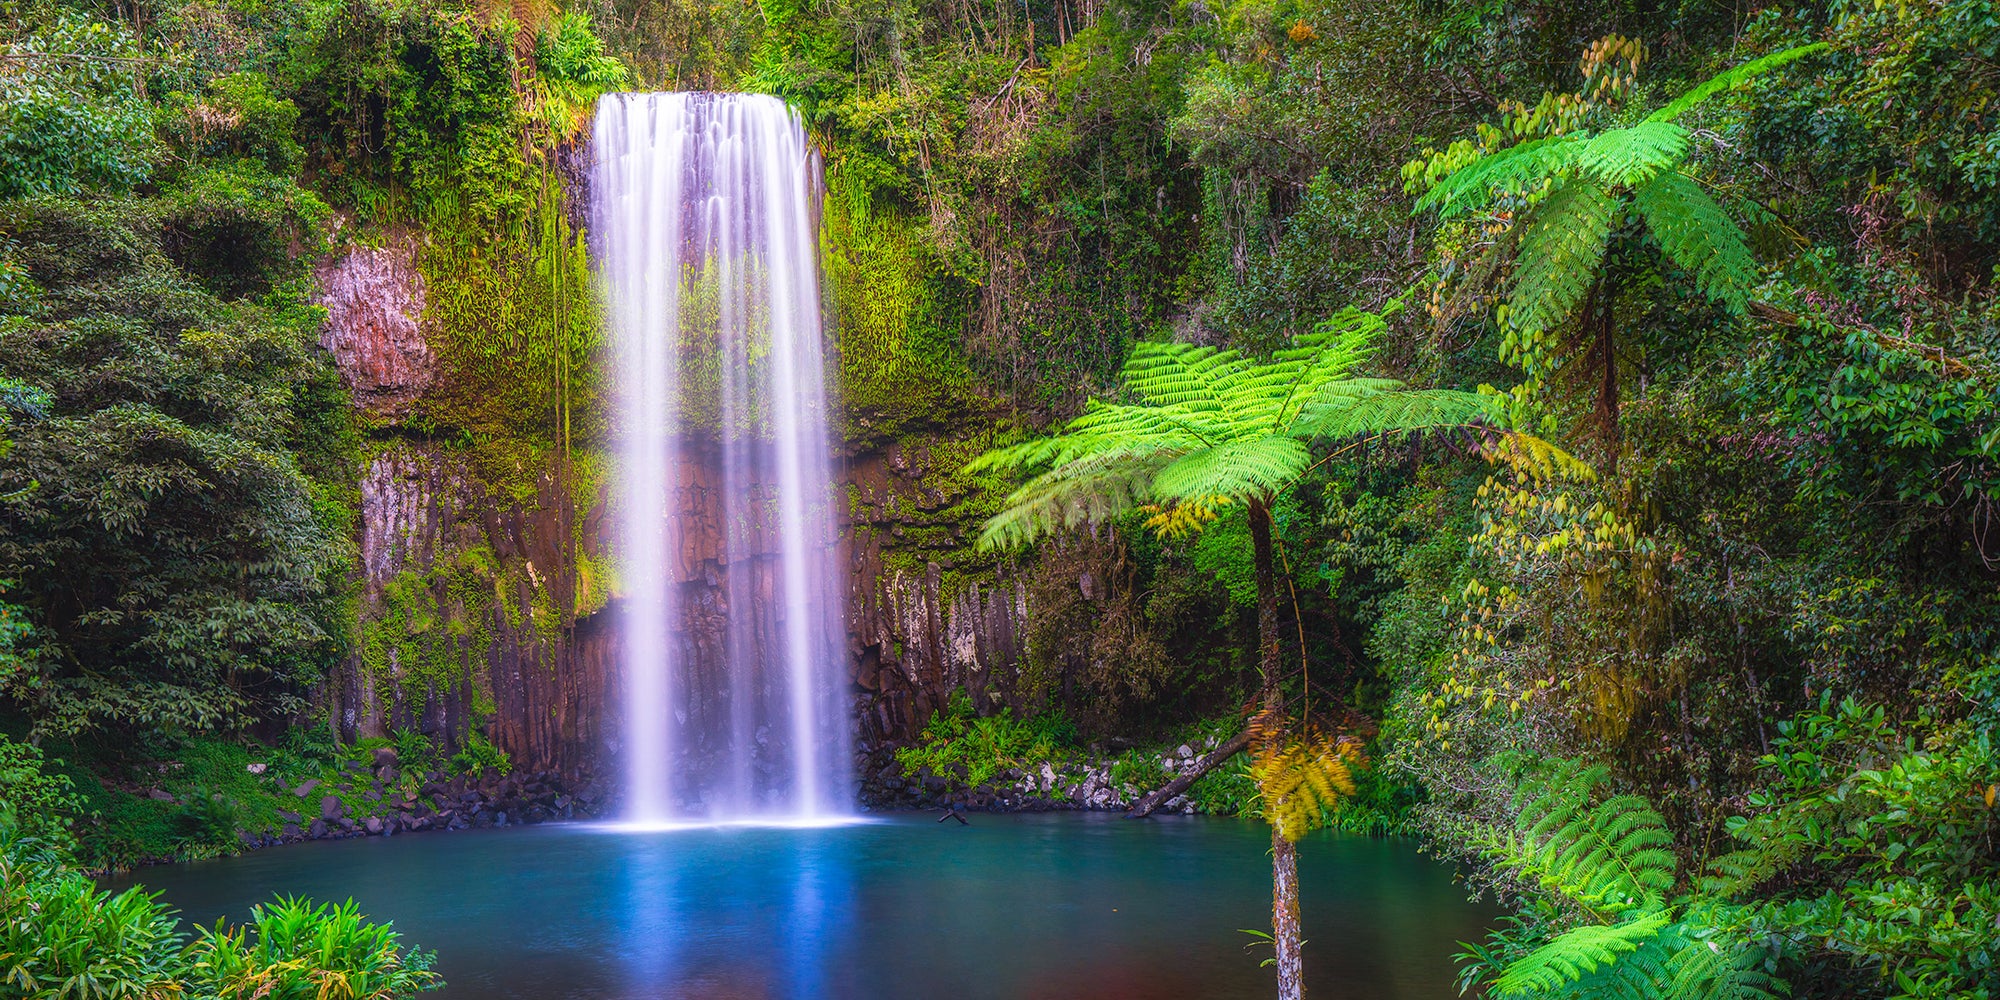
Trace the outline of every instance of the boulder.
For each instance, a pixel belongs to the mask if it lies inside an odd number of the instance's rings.
[[[293,790],[293,794],[303,799],[320,786],[321,782],[316,777],[303,782]]]
[[[345,808],[340,799],[336,796],[330,794],[323,797],[320,802],[320,815],[323,820],[331,821],[339,819],[344,816]]]

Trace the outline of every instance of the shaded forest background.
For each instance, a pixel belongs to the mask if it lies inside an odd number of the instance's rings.
[[[1457,434],[1333,449],[1276,506],[1290,690],[1370,719],[1374,766],[1348,813],[1354,826],[1420,834],[1518,907],[1520,920],[1466,958],[1471,983],[1578,929],[1627,927],[1656,913],[1807,996],[1980,997],[2000,992],[1996,727],[2000,711],[2000,8],[1978,0],[1772,4],[1270,0],[1151,2],[826,2],[319,0],[78,3],[10,0],[0,14],[0,428],[0,678],[12,775],[58,757],[84,799],[63,805],[109,860],[229,849],[242,815],[134,799],[121,767],[173,758],[220,794],[259,741],[307,760],[339,752],[322,725],[327,678],[353,661],[412,685],[450,670],[427,637],[494,618],[555,630],[603,606],[606,587],[516,588],[520,571],[475,553],[367,607],[354,582],[357,484],[370,457],[415,440],[450,449],[498,495],[595,494],[603,420],[584,224],[571,196],[592,100],[605,89],[757,89],[793,101],[826,161],[825,263],[839,339],[845,447],[922,446],[951,522],[905,541],[902,559],[946,566],[946,590],[994,578],[969,533],[1012,485],[956,467],[1110,396],[1132,344],[1173,339],[1268,354],[1345,307],[1394,311],[1372,372],[1422,386],[1502,393],[1515,424],[1576,457],[1557,463]],[[1031,605],[1014,712],[1065,721],[1063,742],[1149,741],[1231,719],[1255,688],[1254,586],[1242,512],[1227,511],[1190,538],[1163,542],[1130,517],[1045,543],[1018,565]],[[1714,73],[1812,42],[1825,49],[1722,90],[1679,117],[1686,141],[1673,163],[1725,218],[1646,216],[1621,192],[1593,232],[1543,204],[1589,164],[1555,159],[1491,182],[1489,202],[1458,212],[1417,200],[1452,170],[1515,145],[1631,127]],[[335,246],[395,244],[416,234],[440,383],[394,420],[357,412],[319,341],[313,266]],[[1670,836],[1659,910],[1567,883],[1566,845],[1622,829],[1592,807],[1642,800]],[[1679,225],[1728,225],[1755,255],[1723,285],[1667,250]],[[1579,276],[1576,294],[1526,332],[1542,272]],[[434,624],[435,594],[488,609]],[[444,752],[492,756],[474,727]]]

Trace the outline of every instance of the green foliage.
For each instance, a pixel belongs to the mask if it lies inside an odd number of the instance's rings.
[[[1056,435],[989,452],[967,467],[969,471],[1040,472],[1008,498],[1006,509],[986,523],[980,544],[995,547],[1019,545],[1059,530],[1102,522],[1119,511],[1144,504],[1183,505],[1210,516],[1218,503],[1268,503],[1297,480],[1311,464],[1308,442],[1465,424],[1488,415],[1485,397],[1448,390],[1406,390],[1395,380],[1357,377],[1352,373],[1370,357],[1372,341],[1386,328],[1382,316],[1348,309],[1264,363],[1232,351],[1184,344],[1137,345],[1125,371],[1127,390],[1141,401],[1133,404],[1098,402]]]
[[[277,177],[292,177],[303,167],[304,151],[296,136],[301,111],[294,101],[274,94],[267,74],[244,70],[211,78],[197,95],[179,90],[168,95],[157,126],[177,165],[185,170],[212,163],[250,162]]]
[[[0,54],[0,134],[0,198],[78,194],[90,189],[119,192],[147,180],[155,147],[150,108],[143,96],[143,79],[148,58],[130,32],[114,24],[65,12],[41,29],[11,36]]]
[[[1519,786],[1513,830],[1485,838],[1485,851],[1502,867],[1532,881],[1570,910],[1496,932],[1485,947],[1471,946],[1460,957],[1469,964],[1462,986],[1489,980],[1492,994],[1503,997],[1609,997],[1735,1000],[1774,1000],[1790,988],[1767,971],[1763,949],[1735,923],[1733,912],[1699,897],[1668,900],[1676,881],[1666,821],[1641,797],[1620,794],[1593,801],[1608,777],[1606,769],[1557,758],[1529,772]]]
[[[402,1000],[442,984],[430,969],[435,956],[406,946],[388,925],[367,923],[352,902],[329,907],[287,897],[254,909],[250,925],[203,927],[191,945],[172,913],[139,887],[115,894],[97,888],[88,876],[67,867],[61,855],[0,817],[0,989],[23,1000],[188,996],[222,998],[276,997],[302,1000]]]
[[[339,419],[315,411],[341,402],[317,389],[337,378],[316,345],[318,310],[282,303],[220,302],[166,259],[147,204],[37,201],[8,205],[4,222],[20,242],[19,258],[44,293],[29,310],[0,322],[0,371],[46,391],[53,401],[45,416],[19,423],[0,491],[24,494],[0,509],[0,575],[17,581],[35,627],[15,670],[0,680],[8,697],[29,708],[43,733],[74,733],[109,725],[231,727],[291,709],[342,649],[344,575],[351,550],[342,513],[315,502],[320,489],[301,467],[305,457],[323,474],[350,475],[340,460]]]
[[[154,897],[135,887],[116,894],[98,889],[88,877],[65,866],[59,856],[5,822],[0,822],[0,988],[24,1000],[59,1000],[72,997],[148,997],[178,995],[182,936],[173,917]]]
[[[1003,769],[1030,771],[1045,765],[1062,765],[1074,753],[1075,726],[1058,712],[1045,712],[1031,718],[1019,719],[1005,706],[996,715],[976,716],[969,694],[958,689],[944,710],[934,713],[926,726],[920,744],[899,748],[895,754],[906,775],[925,769],[974,789],[988,783]]]
[[[12,829],[18,836],[30,839],[59,852],[68,853],[76,848],[71,828],[85,806],[66,775],[46,773],[43,753],[38,747],[0,735],[0,829]]]
[[[1523,780],[1517,794],[1517,828],[1485,848],[1507,868],[1596,915],[1609,916],[1660,908],[1675,883],[1672,839],[1661,816],[1641,797],[1621,794],[1593,803],[1593,792],[1608,779],[1608,769],[1559,760]]]
[[[219,921],[213,928],[203,927],[185,955],[191,979],[217,986],[221,997],[269,997],[278,1000],[395,1000],[438,988],[443,982],[431,970],[435,955],[405,945],[390,925],[367,922],[352,899],[340,904],[316,904],[298,897],[281,897],[253,908],[250,923],[232,928]]]
[[[490,774],[496,777],[504,777],[512,770],[512,763],[508,753],[493,744],[481,731],[475,729],[467,735],[460,748],[449,760],[453,773],[466,774],[482,778]]]
[[[1914,340],[1860,326],[1844,326],[1825,317],[1808,315],[1774,335],[1768,347],[1754,354],[1735,385],[1747,403],[1769,414],[1773,426],[1795,443],[1815,442],[1814,455],[1801,448],[1785,460],[1813,493],[1829,500],[1852,500],[1881,495],[1938,508],[2000,501],[2000,370],[1991,357],[1956,358]],[[1830,462],[1822,448],[1829,444],[1842,459]]]
[[[1727,828],[1742,848],[1717,860],[1707,893],[1748,900],[1740,919],[1747,928],[1775,942],[1784,961],[1809,970],[1843,957],[1862,981],[1875,980],[1896,998],[1968,1000],[1991,993],[2000,961],[2000,867],[1989,848],[2000,826],[1994,802],[2000,771],[1988,715],[1985,729],[1894,725],[1883,708],[1827,695],[1817,708],[1783,724],[1761,763],[1764,784],[1750,796],[1750,815],[1731,818]],[[1967,692],[1988,700],[2000,689],[2000,671],[1991,668],[1966,680]]]

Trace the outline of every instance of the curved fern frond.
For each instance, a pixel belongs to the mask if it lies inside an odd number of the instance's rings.
[[[1250,772],[1255,782],[1262,815],[1282,837],[1294,842],[1321,826],[1344,799],[1356,793],[1354,772],[1366,763],[1360,740],[1348,734],[1332,734],[1311,726],[1290,740],[1267,742],[1251,761]]]
[[[977,544],[981,550],[1009,549],[1025,545],[1064,529],[1099,523],[1127,509],[1150,501],[1152,476],[1181,453],[1171,448],[1141,446],[1106,449],[1065,463],[1030,480],[1007,498],[1004,508],[985,523]]]
[[[1720,91],[1733,88],[1754,77],[1809,55],[1826,50],[1830,47],[1827,43],[1815,43],[1770,54],[1724,72],[1695,87],[1648,116],[1647,122],[1671,121]]]
[[[1499,195],[1523,193],[1530,184],[1538,186],[1544,178],[1558,174],[1573,159],[1575,135],[1560,135],[1521,143],[1486,155],[1448,175],[1416,201],[1412,214],[1435,209],[1444,220],[1491,204]]]
[[[1517,830],[1487,843],[1487,850],[1499,863],[1537,881],[1543,887],[1597,913],[1612,914],[1658,908],[1675,883],[1672,839],[1663,819],[1644,798],[1629,795],[1613,796],[1593,806],[1594,791],[1609,777],[1607,768],[1557,759],[1542,774],[1524,779],[1517,797]]]
[[[1548,331],[1571,315],[1583,301],[1596,276],[1611,233],[1621,213],[1618,201],[1601,183],[1579,179],[1563,185],[1534,208],[1525,224],[1516,260],[1513,288],[1509,304],[1510,320],[1518,330]]]
[[[1724,304],[1739,315],[1748,309],[1748,291],[1757,281],[1756,262],[1738,226],[1698,183],[1679,170],[1664,172],[1634,191],[1634,208],[1646,224],[1653,241],[1671,261],[1690,272],[1700,292]]]
[[[1495,981],[1492,992],[1497,996],[1505,997],[1552,993],[1590,977],[1654,942],[1672,922],[1667,912],[1655,912],[1618,925],[1587,925],[1572,929],[1510,964]]]
[[[1247,441],[1235,442],[1190,452],[1160,469],[1153,480],[1151,493],[1160,500],[1184,500],[1223,497],[1239,501],[1272,495],[1296,478],[1310,463],[1310,453],[1304,444],[1288,436],[1270,436]]]
[[[1608,187],[1622,187],[1641,183],[1676,165],[1688,154],[1688,135],[1686,130],[1672,123],[1647,121],[1631,127],[1607,130],[1581,143],[1577,151],[1577,163],[1582,170]]]

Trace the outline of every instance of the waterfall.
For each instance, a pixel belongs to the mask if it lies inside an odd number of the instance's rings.
[[[607,298],[617,371],[618,492],[628,820],[641,823],[811,820],[850,812],[850,743],[844,700],[842,591],[835,570],[826,355],[817,267],[818,163],[795,116],[775,97],[740,94],[610,94],[599,100],[595,118],[593,183],[597,261]]]

